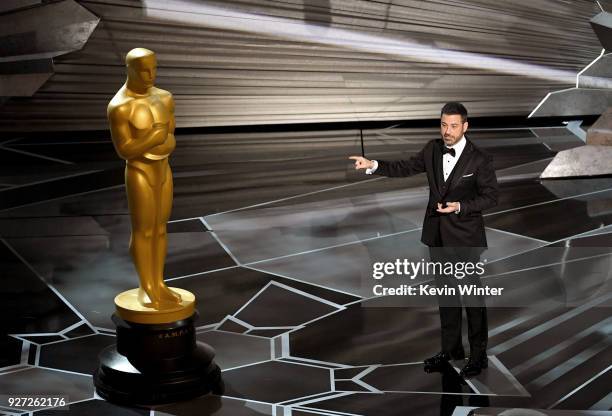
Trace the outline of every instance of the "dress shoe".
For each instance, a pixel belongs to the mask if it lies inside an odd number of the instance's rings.
[[[431,357],[424,360],[424,370],[429,373],[434,372],[441,372],[449,365],[449,361],[453,359],[462,359],[465,357],[454,357],[456,356],[451,357],[451,355],[445,352],[439,352],[439,353]]]
[[[488,368],[488,360],[486,356],[479,358],[474,358],[470,357],[467,363],[463,368],[460,373],[461,376],[465,378],[470,378],[480,374],[482,370]]]

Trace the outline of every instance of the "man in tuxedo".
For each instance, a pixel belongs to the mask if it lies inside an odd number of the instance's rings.
[[[498,186],[491,158],[464,136],[468,128],[467,110],[461,103],[451,102],[443,106],[441,113],[441,139],[432,140],[416,155],[406,160],[393,161],[371,160],[358,156],[351,156],[356,169],[366,169],[366,173],[394,177],[404,177],[426,172],[429,184],[429,199],[423,223],[421,241],[430,248],[431,261],[464,261],[478,262],[480,255],[487,245],[482,211],[497,206]],[[451,360],[463,360],[465,356],[461,337],[462,309],[461,298],[457,297],[439,297],[439,306],[441,326],[441,352],[424,361],[426,372],[439,371]],[[467,316],[470,351],[469,360],[460,373],[465,377],[471,377],[480,373],[487,365],[486,349],[488,340],[487,313],[483,298],[476,297],[464,304]],[[451,280],[456,281],[451,275]]]

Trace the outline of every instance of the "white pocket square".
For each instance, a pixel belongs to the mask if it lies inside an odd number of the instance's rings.
[[[465,178],[470,177],[474,175],[473,173],[469,173],[471,174],[463,175],[462,178]]]

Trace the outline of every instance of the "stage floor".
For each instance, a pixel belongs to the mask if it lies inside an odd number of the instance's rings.
[[[0,395],[68,395],[72,414],[103,415],[342,415],[465,415],[470,408],[492,407],[477,414],[494,415],[507,408],[551,409],[539,414],[560,415],[567,409],[606,411],[612,407],[612,296],[609,272],[612,266],[612,177],[540,181],[538,176],[558,151],[584,144],[564,127],[472,130],[467,137],[493,155],[501,192],[499,205],[484,215],[489,248],[483,255],[491,268],[488,278],[509,283],[517,302],[489,306],[489,369],[466,383],[457,374],[462,362],[446,373],[424,374],[421,361],[439,350],[439,320],[436,306],[382,307],[367,284],[374,262],[399,258],[422,259],[428,252],[418,239],[428,193],[425,175],[408,178],[383,178],[355,172],[347,156],[362,154],[359,130],[288,133],[177,135],[177,148],[171,159],[175,191],[165,275],[169,285],[193,291],[198,301],[197,338],[215,347],[227,390],[224,396],[208,395],[192,401],[149,409],[120,407],[97,398],[92,379],[99,350],[114,342],[113,299],[116,294],[136,286],[138,280],[128,253],[130,224],[123,182],[124,166],[115,153],[109,138],[11,137],[0,145],[0,248],[2,267],[2,353],[0,357]],[[364,131],[364,151],[370,159],[395,159],[408,156],[439,135],[436,129],[388,129]],[[60,410],[37,410],[33,414],[67,414]],[[580,294],[590,291],[589,298],[573,298],[577,286]],[[15,411],[1,406],[0,415]],[[569,303],[559,302],[559,290]],[[550,281],[562,285],[550,290]]]

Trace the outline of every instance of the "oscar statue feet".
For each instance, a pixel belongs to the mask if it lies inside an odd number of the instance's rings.
[[[137,300],[140,304],[146,307],[156,309],[160,309],[161,306],[159,298],[160,298],[157,288],[152,286],[143,288],[142,286],[138,288]]]
[[[181,302],[181,296],[177,293],[164,284],[160,286],[160,300],[163,302],[167,302],[172,304],[176,304]]]
[[[138,302],[142,305],[149,308],[160,310],[174,308],[181,304],[182,298],[178,293],[169,288],[165,284],[154,288],[143,289],[141,286],[138,290]]]

